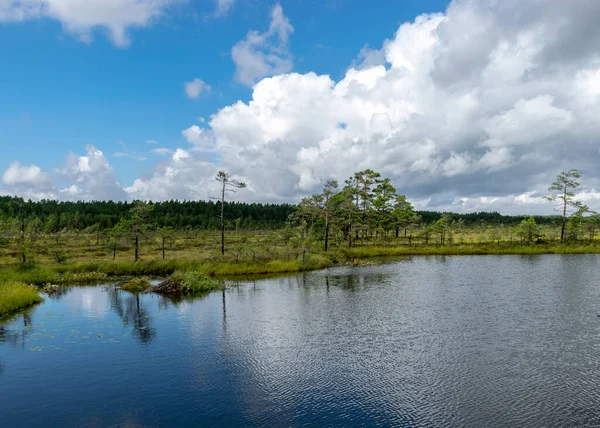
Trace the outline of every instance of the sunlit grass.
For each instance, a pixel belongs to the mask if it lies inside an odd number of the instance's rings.
[[[471,227],[455,233],[451,242],[442,247],[434,234],[429,237],[429,245],[424,245],[421,239],[406,237],[384,237],[354,240],[352,248],[348,248],[342,234],[332,235],[330,251],[324,252],[322,242],[314,242],[306,248],[286,242],[283,231],[242,231],[238,234],[228,231],[226,239],[226,253],[223,257],[219,251],[219,234],[213,231],[183,232],[167,244],[163,260],[160,241],[153,239],[143,239],[140,248],[140,261],[134,262],[133,247],[119,247],[114,261],[109,237],[96,241],[94,236],[83,233],[41,237],[37,243],[31,259],[35,262],[24,266],[18,264],[15,242],[11,241],[0,249],[0,281],[11,281],[42,286],[49,284],[79,284],[96,283],[120,277],[167,277],[178,271],[186,272],[193,271],[216,277],[233,277],[243,275],[278,274],[300,272],[349,263],[354,260],[385,256],[507,254],[571,254],[600,253],[600,244],[597,240],[563,244],[549,238],[550,243],[523,245],[514,240],[509,228],[503,228],[499,238],[492,242],[486,229]],[[57,247],[67,256],[60,264],[51,255]],[[546,235],[550,236],[555,230],[547,227]]]
[[[39,295],[35,287],[18,282],[10,281],[0,281],[0,316],[7,314],[40,302],[43,300]]]

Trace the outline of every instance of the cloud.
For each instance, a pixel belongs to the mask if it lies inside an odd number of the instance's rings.
[[[200,150],[212,150],[214,147],[214,136],[212,130],[203,129],[196,125],[194,125],[182,131],[182,136],[186,139],[188,143],[193,145],[195,149]]]
[[[45,189],[51,187],[51,178],[50,174],[41,170],[41,168],[35,165],[26,166],[22,165],[18,162],[13,162],[4,172],[2,176],[2,183],[9,188],[13,187],[30,186],[37,188]]]
[[[152,149],[151,152],[162,156],[167,155],[173,153],[173,150],[166,148],[155,148],[157,149]]]
[[[202,92],[211,92],[211,86],[207,84],[202,80],[197,78],[192,81],[185,83],[185,92],[188,98],[196,99],[200,96]]]
[[[492,147],[528,144],[540,141],[546,141],[551,137],[558,134],[569,127],[573,121],[573,113],[553,106],[553,97],[549,95],[541,95],[529,100],[520,100],[516,102],[513,108],[508,111],[483,120],[483,128],[490,138],[482,144]]]
[[[212,189],[217,194],[214,177],[219,169],[212,163],[201,159],[182,149],[177,149],[169,159],[156,165],[152,176],[135,179],[133,184],[125,189],[131,199],[151,200],[190,199],[190,194],[195,198],[206,199],[210,197]]]
[[[47,18],[59,21],[65,31],[78,37],[86,43],[92,42],[94,30],[100,28],[106,31],[108,35],[115,45],[122,47],[129,45],[130,41],[128,32],[130,28],[139,27],[147,27],[162,16],[170,6],[187,0],[45,0],[0,0],[0,21],[11,21],[16,22]]]
[[[152,145],[156,145],[159,143],[155,140],[146,140],[146,143]]]
[[[144,156],[123,152],[115,152],[112,156],[112,157],[117,158],[128,158],[139,161],[144,161],[148,159]]]
[[[116,180],[113,169],[104,155],[103,152],[91,145],[85,147],[86,155],[78,155],[74,153],[69,153],[63,167],[56,170],[56,172],[62,180],[68,181],[71,185],[68,189],[77,189],[77,196],[79,199],[94,200],[123,200],[127,199],[127,195],[120,183]]]
[[[354,61],[351,68],[359,69],[368,68],[375,66],[381,65],[385,65],[386,62],[385,57],[385,53],[383,50],[373,49],[369,48],[368,44],[365,44]]]
[[[454,0],[444,13],[418,16],[413,22],[404,23],[377,49],[367,48],[339,81],[317,73],[292,73],[287,45],[292,28],[279,6],[273,10],[271,28],[263,33],[252,31],[237,45],[238,59],[249,57],[255,68],[237,60],[239,81],[255,85],[249,102],[238,101],[215,112],[202,127],[194,124],[181,133],[190,146],[178,149],[158,162],[152,171],[121,191],[121,197],[153,199],[203,199],[214,193],[214,173],[222,168],[249,185],[235,197],[248,201],[297,202],[301,197],[319,191],[327,178],[342,181],[358,170],[369,168],[379,171],[421,208],[467,211],[496,210],[507,213],[553,213],[552,205],[541,198],[559,171],[578,167],[582,174],[583,197],[595,209],[600,209],[596,189],[600,189],[598,137],[600,128],[600,26],[592,24],[600,19],[600,10],[594,2],[553,0],[525,2],[514,0]],[[117,194],[119,189],[108,165],[98,171],[110,178],[97,178],[97,183],[111,183],[111,191],[101,188],[99,195]],[[88,198],[92,188],[76,180],[71,180]],[[290,62],[280,69],[270,55]]]
[[[293,67],[293,61],[288,49],[288,40],[294,29],[285,15],[281,6],[277,3],[271,12],[271,22],[268,30],[263,33],[253,30],[249,31],[245,39],[238,42],[232,49],[231,55],[236,67],[236,79],[242,83],[251,86],[263,77],[291,71]]]
[[[217,5],[216,6],[215,15],[218,16],[223,16],[228,14],[235,4],[235,0],[216,0]]]

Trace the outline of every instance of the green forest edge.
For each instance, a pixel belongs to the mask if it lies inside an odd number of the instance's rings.
[[[53,262],[33,263],[37,235],[44,233],[55,237],[58,245],[60,234],[66,235],[65,230],[42,231],[41,214],[31,214],[31,208],[48,208],[49,201],[25,203],[17,198],[0,198],[1,239],[15,242],[14,256],[19,262],[0,265],[0,317],[42,301],[37,289],[42,288],[49,294],[57,287],[74,284],[91,284],[122,277],[134,278],[119,284],[121,288],[133,292],[150,290],[149,277],[169,277],[182,293],[206,292],[224,288],[222,278],[244,275],[291,273],[325,268],[337,265],[361,265],[360,259],[385,256],[433,255],[546,254],[579,254],[600,253],[595,234],[599,221],[599,215],[576,200],[574,191],[578,188],[580,175],[577,170],[563,171],[549,188],[548,201],[556,203],[561,215],[541,217],[505,217],[508,221],[520,218],[520,222],[513,225],[486,225],[485,219],[503,218],[495,212],[471,214],[472,221],[467,225],[464,215],[415,212],[405,196],[397,194],[389,181],[370,169],[352,175],[341,189],[336,181],[327,181],[322,193],[304,199],[295,207],[288,205],[234,204],[225,201],[226,192],[234,188],[240,189],[246,186],[222,172],[216,177],[222,186],[222,196],[216,205],[198,202],[217,217],[216,227],[221,231],[220,254],[211,254],[199,260],[165,260],[165,241],[174,239],[180,233],[189,233],[189,226],[183,231],[159,224],[157,220],[166,217],[156,214],[157,208],[165,205],[137,201],[131,204],[117,204],[128,207],[111,229],[104,229],[97,223],[82,230],[76,226],[77,233],[95,235],[98,246],[101,232],[106,242],[112,243],[113,259],[117,249],[129,248],[134,254],[131,261],[102,261],[88,260],[69,263],[57,250]],[[233,230],[227,215],[227,209],[238,209],[248,208],[261,221],[247,220],[248,224],[265,226],[284,225],[276,232],[278,241],[285,250],[277,254],[249,243],[247,236],[235,251],[225,251],[225,230]],[[141,260],[140,246],[152,239],[158,239],[158,251],[164,259]],[[55,223],[64,213],[58,214],[61,203],[52,202],[56,212],[45,213],[44,221]],[[89,208],[96,204],[100,209],[110,203],[68,203],[62,207],[78,206]],[[190,203],[168,202],[172,208]],[[235,233],[242,222],[239,216],[235,221]],[[281,223],[281,213],[287,214],[287,222]],[[428,222],[423,217],[435,218]],[[535,218],[542,219],[539,226]]]

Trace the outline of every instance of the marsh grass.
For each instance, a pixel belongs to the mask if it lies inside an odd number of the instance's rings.
[[[35,287],[18,282],[10,281],[0,281],[0,316],[10,313],[29,306],[36,303],[40,303],[43,299],[39,295]]]
[[[235,277],[245,275],[284,274],[326,268],[334,265],[355,264],[357,259],[367,259],[377,257],[397,257],[417,255],[477,255],[510,254],[532,255],[539,254],[592,254],[600,253],[600,245],[596,243],[585,243],[561,244],[557,243],[524,245],[509,242],[493,243],[457,243],[445,246],[433,245],[405,245],[392,241],[387,242],[360,242],[353,248],[335,247],[326,253],[315,249],[304,254],[300,254],[275,248],[265,248],[257,253],[237,253],[234,248],[224,257],[205,251],[194,252],[192,248],[181,249],[185,251],[185,257],[175,259],[147,258],[137,262],[122,260],[96,260],[89,252],[87,260],[79,256],[76,262],[61,264],[53,263],[21,265],[11,264],[0,267],[0,281],[10,281],[43,286],[49,283],[62,285],[95,283],[121,277],[167,277],[177,272],[198,272],[213,277]],[[261,235],[257,235],[257,240],[261,242]]]
[[[49,284],[60,285],[75,285],[92,284],[118,277],[170,277],[177,282],[181,294],[205,293],[223,288],[223,283],[216,278],[235,278],[240,276],[293,273],[325,268],[335,265],[364,265],[361,261],[371,258],[434,255],[499,255],[508,254],[527,255],[550,254],[600,254],[600,244],[593,242],[564,244],[554,243],[523,245],[508,242],[492,243],[458,243],[444,246],[428,245],[403,245],[396,242],[363,242],[352,248],[338,246],[326,253],[314,249],[303,254],[293,253],[288,250],[267,247],[264,235],[258,235],[257,241],[262,250],[242,253],[233,248],[225,257],[217,256],[205,248],[200,251],[181,245],[178,251],[181,258],[165,260],[158,258],[148,258],[137,262],[122,260],[95,260],[91,246],[72,262],[60,264],[50,262],[24,265],[8,264],[0,267],[0,314],[5,314],[29,306],[42,300],[34,286],[43,287]],[[130,290],[134,292],[144,291],[148,288],[144,278],[133,280]]]
[[[173,273],[169,278],[177,284],[181,293],[185,294],[204,293],[224,288],[223,283],[213,278],[202,272],[194,271],[184,271],[178,270]]]
[[[150,288],[151,284],[148,278],[142,277],[137,277],[121,283],[119,285],[120,289],[130,292],[135,293],[139,292],[143,292]]]
[[[504,244],[485,243],[487,244],[459,244],[443,246],[375,246],[356,247],[349,249],[345,249],[340,252],[347,258],[364,258],[386,256],[429,255],[501,255],[505,254],[524,255],[547,254],[596,254],[600,253],[600,245],[594,244],[541,244],[525,245],[502,243]]]

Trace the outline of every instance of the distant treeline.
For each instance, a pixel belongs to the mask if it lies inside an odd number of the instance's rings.
[[[465,225],[475,225],[479,224],[498,225],[502,224],[510,226],[519,224],[523,221],[533,217],[538,225],[559,225],[561,221],[561,217],[557,215],[548,215],[544,216],[534,215],[503,215],[497,212],[476,212],[474,213],[459,214],[453,213],[452,218],[457,221],[462,219]],[[416,211],[416,214],[420,216],[423,222],[428,223],[432,223],[440,220],[445,213],[441,212],[427,211]]]
[[[46,232],[55,232],[66,229],[81,230],[97,225],[101,230],[113,228],[122,218],[128,217],[134,204],[129,202],[97,201],[87,202],[81,201],[73,202],[49,200],[42,200],[38,202],[26,201],[20,198],[6,196],[0,198],[0,218],[37,218],[41,221]],[[149,203],[153,207],[149,221],[157,227],[170,227],[176,229],[188,228],[210,230],[219,228],[220,201],[171,201]],[[276,229],[284,226],[289,215],[296,210],[295,206],[287,204],[273,204],[226,202],[225,215],[226,221],[237,223],[240,228],[249,229]]]
[[[75,202],[44,200],[38,202],[28,201],[16,197],[4,196],[0,198],[0,219],[30,218],[35,216],[42,222],[47,232],[54,232],[66,229],[81,230],[97,225],[101,229],[109,229],[115,226],[120,219],[127,216],[134,203],[109,201]],[[150,222],[159,227],[171,227],[175,229],[188,228],[210,230],[219,228],[220,203],[216,201],[171,201],[150,203],[153,207]],[[291,214],[298,210],[297,205],[230,202],[225,202],[225,220],[243,229],[275,229],[283,227]],[[522,215],[514,216],[502,215],[496,212],[479,212],[464,214],[452,214],[452,218],[457,221],[462,220],[465,225],[493,224],[515,225],[530,217]],[[429,211],[417,211],[422,223],[433,223],[441,219],[444,213]],[[533,216],[538,224],[559,224],[560,216]]]

